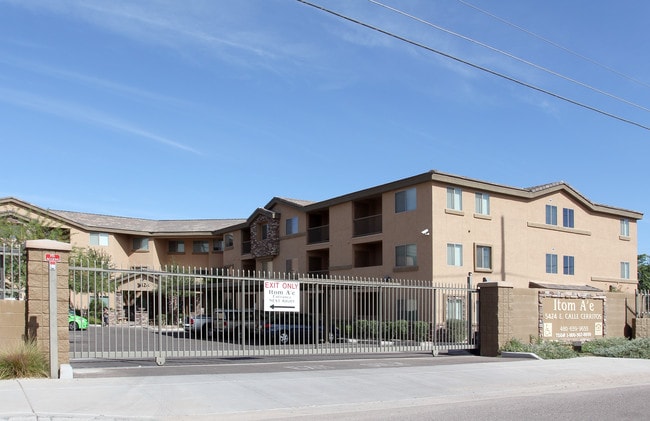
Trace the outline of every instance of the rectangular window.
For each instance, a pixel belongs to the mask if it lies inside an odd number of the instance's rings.
[[[147,238],[133,238],[133,250],[136,251],[148,251],[149,249],[149,239]]]
[[[459,297],[453,297],[449,296],[451,297],[447,297],[446,320],[461,320],[465,319],[463,316],[463,298]]]
[[[574,256],[563,256],[563,274],[566,275],[574,275]]]
[[[563,227],[570,228],[574,228],[574,210],[572,209],[567,208],[563,208]]]
[[[492,257],[491,248],[490,246],[486,246],[478,245],[476,248],[476,269],[488,270],[492,269],[491,261]]]
[[[173,240],[169,240],[168,245],[168,252],[171,253],[183,253],[185,252],[184,241]]]
[[[298,233],[298,217],[294,217],[286,220],[286,235],[290,235]]]
[[[265,240],[269,238],[269,224],[262,224],[260,227],[260,238],[263,240]]]
[[[219,252],[223,251],[224,247],[224,241],[222,240],[213,240],[213,252]]]
[[[620,264],[621,274],[621,278],[624,279],[630,279],[630,263],[628,262],[621,262]]]
[[[629,219],[625,218],[620,220],[620,235],[625,237],[629,237],[630,235],[629,223]]]
[[[90,245],[93,246],[108,246],[109,244],[109,237],[108,233],[90,233]]]
[[[555,254],[546,254],[546,273],[555,274],[559,273],[558,272],[558,256]]]
[[[447,187],[447,208],[450,209],[460,211],[462,210],[462,190],[459,188]]]
[[[196,240],[194,241],[193,242],[193,253],[201,254],[202,253],[208,253],[209,251],[209,241],[205,240]]]
[[[417,202],[416,189],[412,188],[407,190],[401,191],[395,193],[395,212],[398,213],[412,211],[417,208]]]
[[[296,273],[298,268],[297,259],[295,258],[291,258],[293,259],[287,259],[286,262],[286,273]]]
[[[232,234],[226,234],[224,237],[225,247],[227,248],[234,247],[234,238]]]
[[[546,205],[546,224],[549,225],[557,225],[557,207],[552,205]]]
[[[417,266],[417,246],[414,244],[405,245],[397,246],[395,250],[396,262],[396,266],[398,267]]]
[[[475,213],[483,215],[490,215],[490,198],[489,194],[483,193],[478,193],[478,191],[475,195],[475,200],[476,208]]]
[[[451,266],[463,266],[462,259],[462,244],[453,244],[449,243],[451,244],[447,244],[447,264]]]

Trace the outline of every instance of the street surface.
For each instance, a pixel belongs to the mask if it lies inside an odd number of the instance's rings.
[[[287,420],[507,420],[635,420],[648,419],[650,406],[650,361],[643,360],[585,357],[566,360],[498,359],[465,355],[440,357],[406,356],[316,360],[287,358],[247,361],[214,361],[207,359],[200,363],[180,360],[158,368],[152,362],[132,361],[130,367],[116,367],[114,361],[102,367],[87,361],[85,368],[75,367],[75,378],[66,380],[26,379],[0,381],[0,419],[15,421],[100,419],[104,420]]]

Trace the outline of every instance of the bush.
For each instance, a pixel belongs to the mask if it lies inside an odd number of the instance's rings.
[[[577,357],[579,355],[573,349],[572,345],[553,341],[544,341],[538,340],[533,343],[526,344],[519,340],[520,339],[513,338],[506,343],[501,349],[500,352],[524,352],[533,353],[543,359],[564,359]]]
[[[459,319],[448,319],[446,322],[446,332],[447,334],[446,339],[450,342],[456,343],[465,341],[467,338],[467,321]]]
[[[26,378],[43,377],[48,377],[49,373],[49,363],[46,356],[40,350],[34,341],[29,341],[22,344],[15,349],[5,352],[0,357],[0,379]]]
[[[582,347],[582,352],[597,356],[617,358],[633,358],[650,359],[650,338],[641,338],[632,340],[628,340],[624,338],[613,338],[609,339],[600,339],[584,343]]]

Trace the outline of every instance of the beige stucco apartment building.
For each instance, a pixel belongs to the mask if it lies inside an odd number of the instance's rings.
[[[161,221],[43,209],[14,198],[0,199],[0,216],[16,220],[37,219],[46,224],[69,229],[72,246],[98,248],[110,254],[116,268],[155,268],[171,264],[191,267],[201,270],[212,268],[350,277],[403,278],[448,283],[464,282],[470,272],[474,280],[505,281],[517,287],[528,287],[530,283],[595,287],[602,290],[635,290],[637,283],[637,222],[643,215],[639,212],[593,203],[562,181],[532,188],[516,188],[433,171],[319,202],[274,198],[265,206],[256,210],[246,219],[185,220]]]

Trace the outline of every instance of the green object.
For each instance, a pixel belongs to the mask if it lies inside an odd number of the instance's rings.
[[[81,330],[87,329],[88,325],[88,320],[82,316],[76,315],[74,311],[70,309],[68,318],[69,328],[70,331]]]

